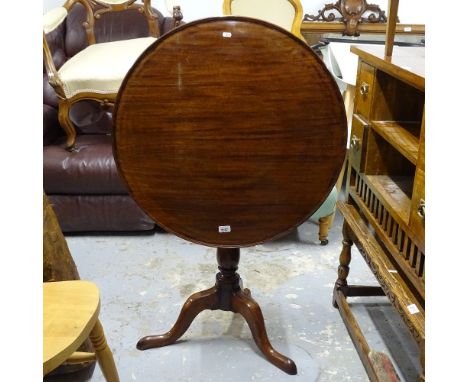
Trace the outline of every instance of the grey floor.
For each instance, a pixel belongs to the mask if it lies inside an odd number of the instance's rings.
[[[250,288],[253,296],[261,306],[270,340],[275,348],[294,360],[298,368],[298,376],[289,376],[266,361],[257,349],[248,327],[240,315],[222,311],[205,311],[199,315],[187,332],[177,344],[162,348],[140,351],[135,348],[136,341],[144,335],[164,333],[173,325],[185,299],[192,293],[212,286],[217,269],[214,249],[190,243],[171,234],[159,232],[149,236],[68,236],[67,240],[82,279],[92,280],[99,286],[101,293],[101,321],[114,356],[122,382],[223,381],[321,381],[368,381],[367,376],[338,312],[331,304],[331,299],[341,245],[341,216],[337,215],[326,246],[319,246],[316,223],[306,222],[290,234],[277,241],[241,250],[240,273],[245,287]],[[417,347],[400,318],[383,296],[378,298],[353,298],[353,309],[372,348],[386,353],[392,358],[402,381],[416,381],[419,368]],[[358,251],[353,246],[353,256],[349,282],[375,286],[376,281]],[[97,366],[92,376],[50,377],[46,381],[105,381]]]

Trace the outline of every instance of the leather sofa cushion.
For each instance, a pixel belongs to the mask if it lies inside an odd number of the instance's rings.
[[[64,145],[56,144],[44,147],[43,154],[43,184],[46,194],[129,194],[126,188],[121,180],[117,170],[112,151],[112,139],[110,135],[81,135],[77,137],[76,146],[77,152],[69,152],[64,149]]]
[[[129,195],[80,195],[76,196],[66,195],[48,195],[48,198],[57,216],[62,231],[67,233],[76,232],[84,233],[87,232],[99,232],[146,231],[155,229],[155,224],[139,207]]]

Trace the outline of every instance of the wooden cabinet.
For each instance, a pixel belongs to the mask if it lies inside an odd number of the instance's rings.
[[[354,45],[350,50],[359,56],[359,63],[348,165],[347,188],[347,202],[338,206],[344,217],[343,233],[344,239],[334,296],[334,304],[339,310],[362,360],[371,381],[386,381],[393,372],[389,358],[383,354],[374,352],[369,347],[345,298],[353,296],[364,296],[387,295],[420,346],[422,369],[420,380],[424,380],[425,300],[425,247],[424,243],[425,153],[425,134],[424,111],[425,99],[424,48],[395,47],[392,58],[384,57],[384,46],[360,48]],[[348,285],[347,280],[351,258],[351,247],[354,243],[379,281],[380,287],[356,286]]]

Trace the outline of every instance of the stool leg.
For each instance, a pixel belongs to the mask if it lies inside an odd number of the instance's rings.
[[[99,320],[97,320],[95,325],[91,332],[89,337],[94,347],[97,359],[104,377],[107,382],[120,382],[119,378],[114,361],[112,353],[109,347],[108,347],[102,326]]]
[[[323,217],[319,218],[319,239],[321,243],[321,245],[327,245],[328,243],[328,232],[331,225],[334,219],[334,217],[335,213],[331,213],[333,214]]]

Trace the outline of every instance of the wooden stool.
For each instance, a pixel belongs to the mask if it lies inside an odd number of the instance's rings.
[[[241,247],[251,246],[280,237],[304,222],[323,202],[335,184],[344,159],[346,144],[346,117],[341,96],[336,84],[323,63],[304,42],[283,29],[262,21],[238,17],[227,17],[199,20],[182,26],[164,35],[141,55],[121,86],[114,116],[114,153],[120,173],[135,201],[160,226],[187,240],[217,248],[218,272],[214,287],[194,294],[188,298],[174,326],[166,334],[143,337],[136,346],[141,350],[173,344],[187,330],[195,317],[204,309],[232,311],[241,314],[247,322],[257,345],[267,359],[288,374],[297,374],[297,368],[292,360],[277,352],[269,342],[261,309],[252,297],[250,291],[244,288],[237,272]],[[182,275],[191,269],[180,269]]]
[[[66,361],[70,363],[89,361],[96,358],[107,382],[119,382],[119,378],[111,351],[107,344],[101,324],[98,319],[100,306],[99,291],[94,283],[81,281],[68,281],[43,283],[43,375],[47,374]],[[94,347],[96,353],[75,352],[88,336]]]

